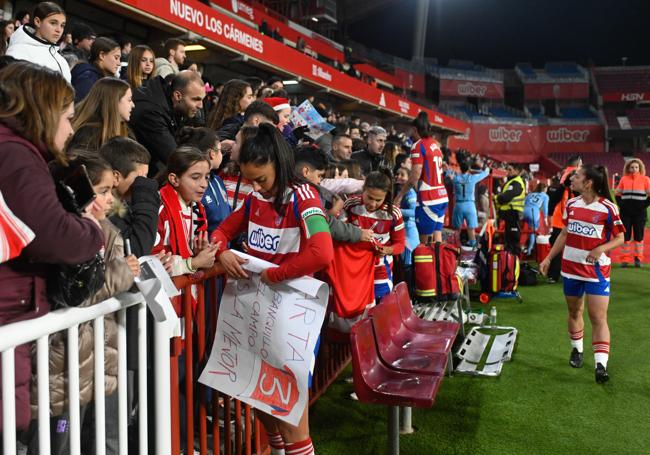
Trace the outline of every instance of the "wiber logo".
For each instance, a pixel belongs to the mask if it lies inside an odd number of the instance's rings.
[[[588,130],[570,130],[564,127],[562,128],[550,130],[546,132],[546,137],[547,141],[552,143],[569,142],[586,142],[588,137],[590,133]]]
[[[479,85],[475,85],[469,82],[458,85],[458,94],[462,96],[473,96],[480,97],[484,96],[487,90],[486,86]]]
[[[495,129],[489,129],[489,138],[490,142],[507,142],[518,143],[520,142],[523,131],[519,130],[511,130],[502,126]]]

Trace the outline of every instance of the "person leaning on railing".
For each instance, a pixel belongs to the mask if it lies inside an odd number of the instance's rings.
[[[65,164],[64,145],[73,132],[70,122],[73,114],[74,90],[59,73],[28,62],[15,62],[0,71],[0,189],[9,207],[35,234],[35,240],[25,248],[19,257],[0,265],[0,325],[41,316],[50,311],[45,283],[50,264],[80,264],[93,258],[103,245],[104,238],[95,218],[89,214],[80,217],[67,212],[58,200],[53,180],[48,170],[47,161],[54,159]],[[25,345],[17,348],[15,353],[16,389],[16,428],[26,428],[30,420],[29,389],[31,370],[29,347]]]

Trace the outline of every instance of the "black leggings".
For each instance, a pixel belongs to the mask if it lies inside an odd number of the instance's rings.
[[[647,215],[645,210],[639,211],[622,210],[620,214],[625,230],[624,237],[626,242],[632,240],[632,234],[634,237],[634,241],[641,242],[644,238],[644,232]]]

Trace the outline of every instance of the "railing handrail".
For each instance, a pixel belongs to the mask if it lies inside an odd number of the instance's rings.
[[[0,352],[27,343],[35,341],[41,337],[61,331],[82,323],[92,321],[97,318],[143,302],[146,298],[140,293],[125,292],[113,297],[88,307],[78,308],[64,308],[52,311],[45,315],[37,318],[6,324],[0,328]]]

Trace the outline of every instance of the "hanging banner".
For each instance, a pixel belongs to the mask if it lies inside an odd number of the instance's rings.
[[[604,130],[603,125],[585,124],[541,125],[514,123],[473,123],[465,134],[448,138],[447,146],[452,149],[462,148],[477,153],[493,156],[497,155],[505,161],[520,162],[527,162],[532,161],[540,155],[555,152],[580,153],[595,152],[604,152]]]
[[[470,80],[446,79],[440,79],[440,98],[465,98],[469,97],[489,99],[504,99],[504,88],[502,82],[490,82]]]
[[[650,92],[607,92],[605,93],[601,92],[601,95],[604,102],[631,102],[646,101],[650,101]]]
[[[524,96],[526,100],[545,100],[549,99],[568,100],[583,100],[589,98],[589,86],[588,82],[578,83],[538,83],[526,82],[524,85]]]
[[[314,278],[304,277],[269,286],[260,281],[260,275],[262,271],[275,265],[242,253],[234,252],[249,261],[242,266],[249,272],[250,279],[229,280],[225,288],[219,308],[217,327],[211,355],[198,381],[293,425],[297,425],[309,400],[309,384],[322,324],[325,316],[329,293],[328,285]]]

